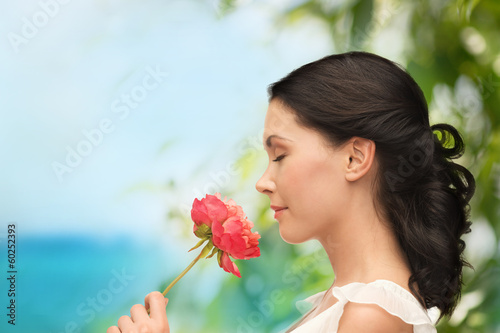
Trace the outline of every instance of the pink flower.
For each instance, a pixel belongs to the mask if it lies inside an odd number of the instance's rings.
[[[214,246],[218,247],[222,251],[226,252],[236,259],[248,259],[260,256],[260,250],[258,247],[258,240],[261,236],[256,232],[252,234],[251,229],[254,226],[252,222],[247,219],[241,207],[237,205],[233,200],[226,201],[226,198],[224,201],[228,210],[228,218],[223,222],[215,221],[212,225],[213,240]],[[220,194],[217,193],[218,197],[220,198]]]
[[[261,236],[256,232],[252,232],[253,223],[247,219],[241,207],[236,204],[233,200],[221,199],[220,193],[213,195],[208,195],[200,200],[196,199],[194,200],[191,212],[191,216],[194,223],[193,231],[197,237],[201,239],[190,251],[204,245],[200,253],[166,288],[163,292],[164,297],[174,285],[202,258],[209,258],[217,254],[219,266],[226,271],[235,275],[241,277],[239,270],[235,263],[231,260],[230,256],[237,259],[248,259],[260,256],[260,250],[258,247],[258,240]]]
[[[220,194],[216,193],[215,195],[207,195],[202,200],[195,199],[191,213],[192,218],[195,224],[193,230],[196,236],[203,240],[210,239],[215,248],[211,255],[217,251],[219,264],[225,271],[230,272],[239,277],[241,276],[237,267],[231,260],[229,256],[238,259],[248,259],[260,256],[259,241],[260,235],[256,232],[252,232],[251,229],[254,225],[246,216],[242,208],[231,199],[224,198],[222,201]]]

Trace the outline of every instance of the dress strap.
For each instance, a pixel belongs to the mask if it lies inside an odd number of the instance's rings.
[[[340,287],[333,287],[332,292],[333,296],[343,303],[350,302],[368,304],[375,304],[382,308],[389,313],[400,318],[405,322],[414,326],[414,333],[435,333],[436,331],[428,312],[411,293],[392,281],[384,280],[377,280],[368,284],[360,283],[353,283]]]

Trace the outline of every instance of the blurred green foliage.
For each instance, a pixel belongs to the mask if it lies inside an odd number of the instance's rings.
[[[472,221],[482,221],[482,230],[494,237],[494,248],[482,256],[474,256],[474,270],[466,269],[464,279],[463,300],[451,320],[443,319],[437,328],[441,332],[500,332],[500,255],[498,241],[500,234],[500,77],[500,3],[496,0],[457,0],[381,1],[361,0],[332,1],[312,0],[284,9],[275,23],[286,29],[288,24],[300,24],[301,20],[313,17],[322,21],[329,30],[333,44],[336,52],[363,50],[397,57],[397,61],[406,67],[422,88],[430,105],[431,122],[449,122],[460,130],[468,147],[460,162],[474,173],[477,181],[477,191],[472,203]],[[317,292],[327,289],[333,281],[333,273],[325,255],[316,243],[292,246],[283,242],[268,210],[269,201],[256,193],[250,196],[256,211],[246,211],[262,235],[261,244],[262,256],[256,259],[238,262],[243,278],[239,279],[229,276],[208,306],[202,309],[197,308],[194,294],[189,311],[192,317],[195,312],[204,332],[276,332],[290,325],[300,314],[295,308],[295,302]],[[256,178],[263,170],[263,152],[250,147],[239,159],[240,179],[221,191],[229,196],[252,191]],[[177,333],[199,331],[200,327],[190,326],[190,320],[181,320],[174,324]],[[229,15],[237,9],[238,1],[222,1],[220,14]],[[185,218],[177,207],[173,207],[168,218]],[[181,297],[173,291],[171,298]]]

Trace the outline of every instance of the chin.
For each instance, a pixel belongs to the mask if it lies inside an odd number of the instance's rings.
[[[281,238],[287,243],[292,244],[299,244],[307,241],[310,238],[304,237],[305,235],[299,231],[297,230],[284,230],[287,228],[282,228],[282,225],[280,225],[279,230]]]

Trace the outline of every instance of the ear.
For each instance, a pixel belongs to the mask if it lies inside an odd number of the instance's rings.
[[[345,176],[347,181],[355,181],[363,177],[371,169],[374,160],[376,147],[375,148],[375,144],[372,140],[356,137],[352,137],[349,141],[345,147],[347,150],[349,160]]]

